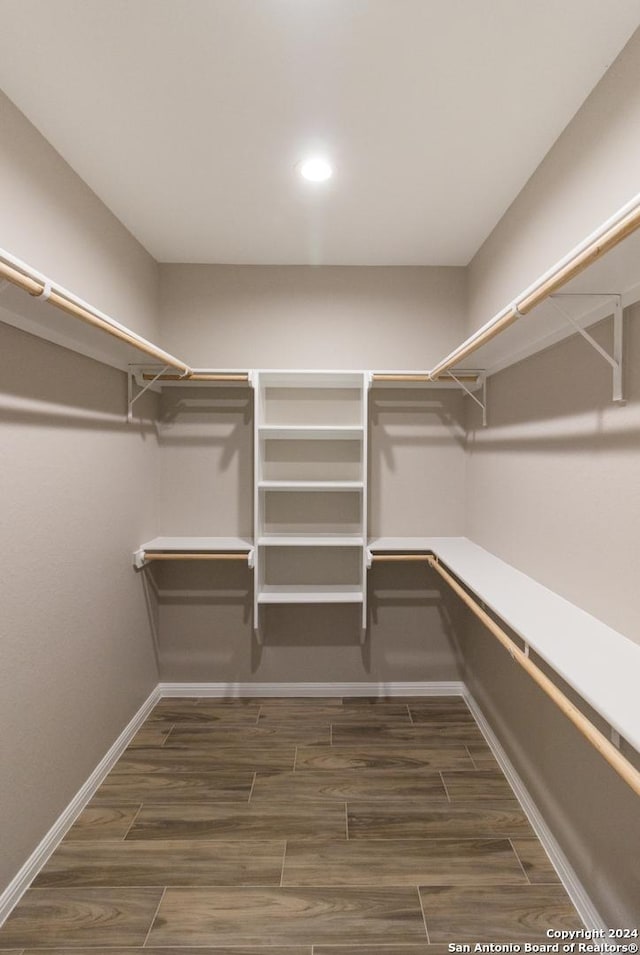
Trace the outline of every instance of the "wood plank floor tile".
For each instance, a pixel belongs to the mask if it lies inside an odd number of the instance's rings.
[[[66,945],[142,946],[164,891],[157,888],[105,888],[99,889],[75,888],[71,889],[29,889],[0,930],[0,947],[16,946],[41,948]]]
[[[130,741],[126,750],[142,747],[162,747],[166,740],[174,725],[173,723],[157,722],[159,723],[144,724],[141,728]]]
[[[90,805],[94,806],[138,801],[147,804],[208,801],[222,799],[244,801],[248,799],[253,781],[253,771],[233,771],[201,773],[178,773],[166,772],[132,774],[110,774],[97,791]]]
[[[329,746],[320,744],[298,746],[295,767],[296,771],[305,770],[321,770],[325,771],[342,770],[356,771],[368,769],[404,770],[416,770],[473,769],[473,763],[464,744],[451,744],[450,748],[437,747],[429,748],[421,746],[413,748],[408,745],[362,746]]]
[[[420,892],[430,940],[434,942],[470,942],[483,941],[506,942],[546,941],[546,929],[577,929],[583,926],[562,886],[525,885],[494,888],[421,887]]]
[[[400,841],[351,840],[347,842],[302,845],[290,840],[287,844],[283,880],[284,886],[369,886],[522,884],[527,882],[518,859],[508,839],[492,840],[413,840],[405,839]]]
[[[356,774],[352,772],[300,770],[293,773],[257,774],[251,796],[251,805],[274,799],[284,801],[316,800],[323,799],[344,801],[353,799],[366,800],[370,799],[409,798],[444,804],[449,802],[440,774],[431,772],[375,770],[362,770]]]
[[[437,697],[417,703],[409,703],[409,710],[413,723],[417,724],[437,722],[449,722],[454,724],[465,723],[475,723],[474,717],[463,699],[459,697]]]
[[[430,944],[426,942],[414,944],[393,944],[389,945],[382,943],[375,942],[369,945],[315,945],[313,949],[313,955],[449,955],[449,949],[447,945]]]
[[[298,840],[346,839],[345,805],[328,801],[306,801],[299,805],[292,805],[285,799],[276,804],[275,799],[267,805],[256,806],[218,803],[210,804],[170,806],[143,806],[127,836],[127,840],[151,839],[206,840],[277,840],[291,838]]]
[[[366,724],[347,724],[332,722],[332,742],[334,746],[341,745],[396,745],[403,744],[416,747],[423,746],[434,747],[440,745],[447,747],[457,743],[480,742],[484,740],[476,723],[449,724],[445,722],[405,726],[372,723]]]
[[[444,771],[442,775],[448,794],[453,804],[464,802],[468,804],[479,802],[486,802],[495,807],[506,805],[519,806],[518,800],[501,770],[490,770],[468,770]]]
[[[33,883],[35,887],[90,886],[275,886],[280,884],[285,842],[278,841],[215,843],[184,841],[69,842],[60,846]]]
[[[499,769],[499,765],[493,753],[490,748],[486,743],[474,742],[469,742],[467,746],[469,754],[477,769]]]
[[[95,806],[91,805],[84,809],[65,837],[64,841],[91,840],[111,840],[124,838],[141,806],[141,802],[131,805]]]
[[[292,721],[270,721],[261,725],[220,724],[203,726],[177,724],[167,739],[166,746],[183,745],[199,747],[203,745],[260,745],[264,743],[280,744],[289,743],[296,745],[319,743],[330,744],[331,725],[328,720],[322,723],[304,720]]]
[[[396,723],[410,725],[409,708],[404,704],[395,704],[373,705],[369,703],[340,706],[321,704],[303,706],[296,704],[280,707],[261,706],[258,726],[274,721],[305,719],[337,721],[342,723],[347,722],[365,723],[374,722],[388,722],[392,725]]]
[[[339,710],[342,708],[343,702],[341,697],[263,697],[257,701],[261,706],[264,711],[272,711],[285,710],[290,707],[296,707],[310,713],[318,707],[330,708]]]
[[[519,839],[511,839],[513,847],[521,862],[528,879],[531,883],[538,884],[560,883],[560,879],[543,847],[538,839]]]
[[[482,839],[505,838],[524,836],[530,838],[534,834],[522,809],[501,808],[497,809],[481,806],[472,808],[456,806],[442,807],[424,807],[411,804],[407,799],[383,804],[372,801],[365,803],[351,801],[347,803],[349,839],[379,839],[438,838],[442,837]]]
[[[182,725],[187,724],[206,725],[212,723],[256,724],[260,708],[258,704],[253,703],[241,706],[227,704],[222,701],[196,701],[190,701],[190,705],[180,700],[174,701],[167,699],[160,702],[150,715],[147,721],[148,726],[156,721],[171,722]]]
[[[273,946],[245,946],[239,947],[235,946],[209,947],[165,947],[159,948],[149,947],[137,948],[125,947],[110,948],[95,947],[87,948],[69,947],[44,950],[47,955],[312,955],[312,945],[306,945],[278,946],[276,950]],[[43,955],[43,949],[30,949],[21,953],[2,951],[2,955]],[[439,955],[439,952],[432,952],[438,946],[432,946],[427,955]],[[421,949],[416,949],[415,955],[423,955]],[[414,955],[409,949],[405,955]],[[401,951],[397,955],[404,955]],[[386,951],[381,954],[386,955]]]
[[[285,771],[293,771],[296,746],[292,744],[266,744],[262,746],[226,746],[213,744],[205,747],[185,746],[178,745],[165,748],[138,749],[134,751],[126,751],[113,768],[112,775],[126,775],[166,773],[190,773],[225,772],[243,770],[251,772],[276,770]]]
[[[149,937],[149,945],[191,944],[195,945],[220,944],[260,944],[279,945],[294,941],[300,943],[376,939],[417,941],[426,937],[418,896],[415,888],[357,889],[348,888],[328,889],[281,888],[277,889],[169,889],[163,899]]]
[[[556,874],[462,697],[264,699],[169,698],[161,700],[36,880],[0,936],[0,955],[135,955],[342,955],[446,955],[448,941],[543,939],[547,922],[580,924]],[[421,898],[430,934],[426,934]]]

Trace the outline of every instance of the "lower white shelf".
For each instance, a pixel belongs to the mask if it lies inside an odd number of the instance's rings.
[[[363,589],[359,586],[347,585],[265,585],[258,594],[258,604],[265,604],[340,603],[362,603],[364,599]]]
[[[363,537],[356,535],[327,534],[323,535],[266,535],[259,538],[258,543],[261,546],[294,547],[362,547],[364,543]]]

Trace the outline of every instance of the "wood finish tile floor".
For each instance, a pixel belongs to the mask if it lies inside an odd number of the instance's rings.
[[[160,702],[0,931],[1,954],[29,955],[46,949],[51,955],[130,955],[140,951],[166,955],[445,955],[448,942],[544,942],[547,928],[578,928],[582,925],[549,861],[461,697],[400,700],[219,700],[165,699]]]

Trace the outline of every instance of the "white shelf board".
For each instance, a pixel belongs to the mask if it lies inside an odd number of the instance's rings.
[[[364,596],[362,588],[356,585],[310,585],[264,585],[258,594],[258,604],[264,604],[341,603],[363,603]]]
[[[260,425],[259,430],[261,437],[271,440],[361,440],[364,433],[364,428],[357,426],[340,426],[328,425],[310,426],[288,425]]]
[[[572,297],[559,300],[584,329],[611,314],[611,305],[607,303],[606,295],[598,293],[620,294],[624,308],[640,300],[640,233],[634,233],[562,288],[558,294]],[[551,303],[545,301],[527,315],[517,321],[471,355],[462,365],[484,367],[488,374],[492,374],[577,333],[574,327],[562,317]]]
[[[153,365],[156,361],[132,346],[95,327],[65,313],[53,305],[40,301],[10,284],[0,294],[0,321],[55,344],[125,372],[130,363],[148,363]]]
[[[360,371],[312,370],[260,370],[260,383],[262,387],[294,388],[307,390],[318,388],[364,388],[364,372]]]
[[[435,381],[371,381],[371,388],[376,391],[381,390],[455,390],[460,391],[460,385],[452,379],[442,378]],[[477,382],[471,382],[463,379],[466,388],[473,392],[480,390],[483,384],[484,369],[467,367],[463,369],[459,368],[454,370],[455,375],[465,376],[473,374],[477,375]],[[427,375],[425,370],[418,371],[395,370],[391,371],[374,371],[372,375],[378,374]]]
[[[395,552],[428,553],[436,552],[437,548],[449,541],[454,540],[466,541],[464,537],[457,538],[443,537],[381,537],[379,538],[370,538],[368,542],[368,548],[373,553]]]
[[[273,491],[362,491],[365,484],[361,481],[302,481],[262,481],[258,482],[259,489]]]
[[[464,537],[404,538],[372,538],[368,548],[375,553],[386,551],[432,552],[481,600],[544,660],[633,747],[640,752],[640,646],[593,616]]]
[[[266,535],[259,538],[258,543],[261,546],[298,547],[362,547],[364,543],[362,536],[354,535],[310,535],[306,536],[300,535]]]
[[[235,552],[248,553],[253,547],[253,543],[249,538],[229,537],[173,537],[164,536],[155,538],[140,546],[143,551],[171,552]]]

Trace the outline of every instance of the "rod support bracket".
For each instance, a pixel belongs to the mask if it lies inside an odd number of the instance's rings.
[[[248,552],[247,557],[247,561],[249,569],[254,569],[255,563],[255,549],[253,546]]]
[[[143,548],[139,548],[134,552],[133,557],[133,563],[135,568],[139,570],[143,569],[146,565],[145,552]]]
[[[623,336],[624,329],[622,295],[618,293],[605,292],[601,293],[557,293],[550,296],[549,301],[559,314],[563,316],[588,343],[610,366],[612,370],[612,401],[619,404],[625,404],[622,375],[624,341]],[[564,308],[559,304],[558,299],[565,298],[583,298],[587,296],[592,297],[599,297],[609,300],[612,306],[613,328],[613,351],[612,355],[596,341],[590,333]]]
[[[482,426],[487,428],[487,402],[486,379],[486,374],[482,372],[482,398],[480,399],[468,388],[462,380],[457,377],[454,371],[450,369],[447,373],[463,391],[481,408],[482,414]]]

